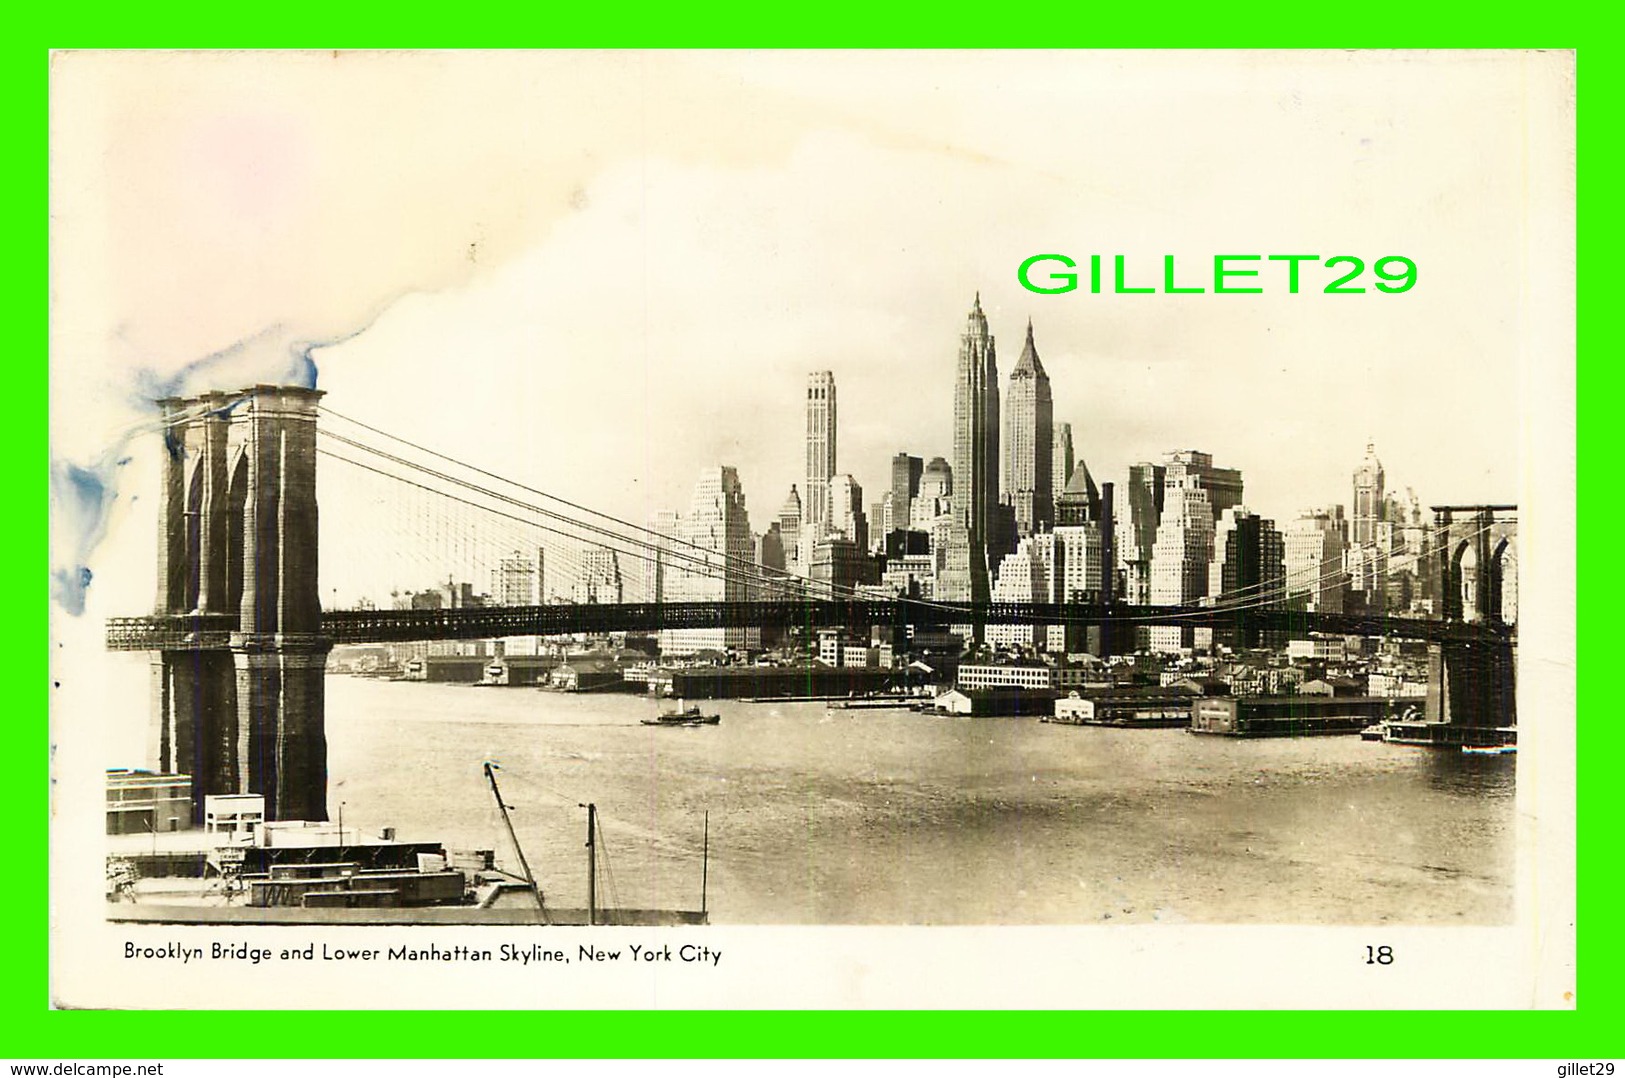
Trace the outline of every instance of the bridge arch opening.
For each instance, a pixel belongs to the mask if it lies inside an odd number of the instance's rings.
[[[248,457],[245,450],[239,449],[230,472],[227,501],[226,564],[226,611],[236,613],[240,611],[244,584],[244,555],[245,517],[248,489]]]
[[[1501,539],[1495,548],[1492,557],[1491,596],[1496,608],[1494,612],[1497,620],[1508,625],[1515,625],[1517,621],[1518,597],[1518,559],[1516,543],[1510,535]]]
[[[183,609],[196,612],[201,610],[203,570],[203,544],[204,486],[206,475],[205,463],[201,456],[193,465],[187,487],[184,515],[185,539],[185,586]]]
[[[1456,544],[1451,554],[1448,565],[1448,578],[1445,582],[1446,617],[1464,621],[1478,621],[1476,590],[1478,564],[1478,558],[1471,541],[1463,539]]]

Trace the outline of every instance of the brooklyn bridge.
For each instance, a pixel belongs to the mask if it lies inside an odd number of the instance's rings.
[[[1423,556],[1434,562],[1436,616],[1426,618],[1294,610],[1280,581],[1190,604],[947,602],[897,596],[774,572],[514,483],[328,410],[315,389],[261,385],[238,391],[161,401],[164,452],[155,610],[149,615],[109,619],[108,648],[153,653],[154,719],[149,763],[167,772],[191,774],[198,810],[207,794],[256,793],[266,796],[268,819],[327,820],[324,678],[327,655],[333,645],[725,627],[892,627],[902,630],[1006,624],[1097,626],[1106,650],[1147,626],[1192,626],[1240,633],[1330,634],[1425,641],[1433,652],[1428,699],[1429,720],[1484,727],[1514,722],[1516,628],[1501,617],[1502,583],[1517,530],[1514,506],[1435,506],[1433,541]],[[746,581],[750,597],[715,601],[493,605],[435,609],[323,609],[318,582],[317,460],[324,457],[459,509],[465,526],[501,536],[549,536],[559,552],[593,542],[638,560],[662,559],[690,575]],[[324,429],[323,415],[347,422],[346,433]]]

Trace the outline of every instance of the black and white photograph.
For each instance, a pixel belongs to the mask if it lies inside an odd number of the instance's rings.
[[[1543,51],[62,52],[51,63],[51,992],[57,1005],[120,1008],[489,1007],[1559,1008],[1572,1006],[1574,926],[1574,54]]]

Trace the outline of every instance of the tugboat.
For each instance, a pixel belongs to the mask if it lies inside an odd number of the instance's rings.
[[[685,708],[679,708],[662,712],[655,717],[640,720],[642,725],[657,726],[688,727],[706,725],[716,725],[720,723],[720,714],[704,714],[698,706],[691,705]]]

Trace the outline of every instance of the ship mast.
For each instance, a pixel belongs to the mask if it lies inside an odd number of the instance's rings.
[[[595,833],[596,815],[595,804],[589,803],[585,806],[587,810],[587,839],[586,843],[588,867],[587,909],[589,926],[596,925],[596,898]]]
[[[494,773],[494,765],[488,761],[484,763],[484,772],[488,780],[511,841],[520,862],[526,880],[536,900],[539,909],[545,910],[542,893],[532,873],[516,835],[508,813],[508,807],[503,800]]]

